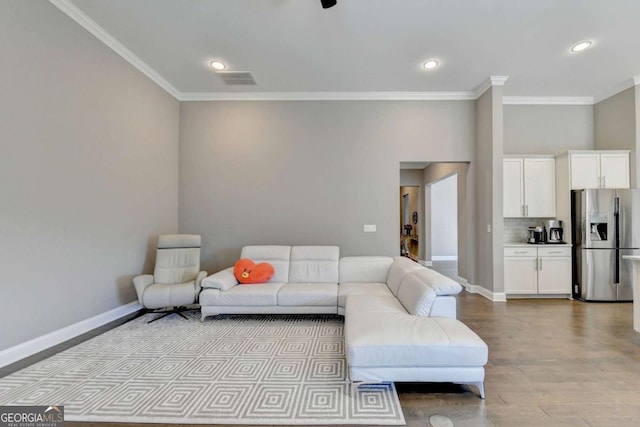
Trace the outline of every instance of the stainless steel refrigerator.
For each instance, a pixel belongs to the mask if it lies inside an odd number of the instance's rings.
[[[622,259],[623,255],[640,255],[640,190],[636,189],[617,190],[609,189],[572,190],[572,201],[573,279],[574,297],[587,301],[633,301],[632,274],[632,262]]]

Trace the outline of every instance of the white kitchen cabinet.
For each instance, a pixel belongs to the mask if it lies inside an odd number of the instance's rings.
[[[629,152],[620,152],[592,151],[590,152],[570,152],[569,155],[571,189],[615,188],[630,188],[629,171]]]
[[[521,217],[532,217],[536,218],[555,217],[556,213],[555,199],[555,159],[551,157],[509,157],[503,159],[503,216],[508,218]]]
[[[503,163],[503,217],[524,217],[524,158],[504,158]]]
[[[505,294],[510,295],[520,294],[535,295],[554,295],[558,294],[571,295],[571,248],[567,246],[557,247],[532,247],[505,247],[504,260],[504,278]]]

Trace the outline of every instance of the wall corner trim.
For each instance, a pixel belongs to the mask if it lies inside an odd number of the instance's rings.
[[[475,99],[479,98],[488,89],[493,86],[503,86],[507,80],[508,80],[509,76],[491,76],[485,80],[481,85],[476,88],[475,93]]]
[[[69,0],[48,0],[52,4],[110,48],[154,82],[175,98],[180,100],[180,92],[157,72],[136,55],[98,24],[83,12]]]
[[[634,85],[635,86],[640,85],[640,75],[638,75],[633,77]]]
[[[47,349],[118,319],[140,310],[142,308],[137,300],[132,302],[68,326],[17,345],[4,350],[0,351],[0,368],[8,365]]]

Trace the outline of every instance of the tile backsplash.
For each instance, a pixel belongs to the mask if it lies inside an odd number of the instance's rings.
[[[504,243],[525,243],[528,237],[528,227],[535,226],[544,225],[546,218],[504,218]]]

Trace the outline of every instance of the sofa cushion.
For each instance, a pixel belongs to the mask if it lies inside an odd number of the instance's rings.
[[[356,295],[359,297],[366,295],[381,295],[390,297],[394,297],[386,284],[382,283],[340,283],[338,287],[338,306],[345,307],[347,296],[352,295]]]
[[[291,246],[265,245],[255,245],[253,246],[246,246],[242,249],[240,258],[248,258],[252,260],[256,263],[266,262],[270,264],[274,267],[274,274],[268,282],[269,283],[287,283],[289,280],[289,265],[291,250]]]
[[[351,257],[342,257],[339,262],[339,280],[340,284],[349,283],[386,283],[390,266],[393,262],[393,258],[382,256],[353,256]]]
[[[345,311],[349,313],[349,317],[355,313],[363,313],[394,312],[406,313],[405,309],[395,296],[391,295],[358,295],[358,297],[352,298],[347,298],[345,302]]]
[[[462,289],[461,285],[449,278],[433,270],[424,268],[408,274],[402,282],[397,297],[410,314],[421,316],[429,316],[435,298],[440,295],[454,295],[460,292]]]
[[[338,267],[339,261],[339,247],[335,246],[293,246],[291,250],[290,267],[288,281],[290,283],[338,283],[339,279]]]
[[[336,306],[337,302],[338,285],[335,283],[331,284],[327,283],[289,283],[282,286],[279,290],[277,296],[278,306]]]
[[[207,306],[277,306],[277,296],[278,290],[284,285],[281,283],[266,283],[253,286],[247,286],[239,285],[223,292],[216,289],[204,289],[200,294],[200,304]]]
[[[427,268],[405,257],[395,257],[393,262],[389,269],[387,280],[387,285],[394,295],[397,295],[403,279],[411,272],[422,269],[426,269]]]
[[[349,315],[345,319],[345,335],[346,353],[349,366],[366,367],[474,367],[484,366],[487,362],[488,350],[486,343],[464,324],[456,319],[414,316],[404,312],[353,313],[349,310]]]

